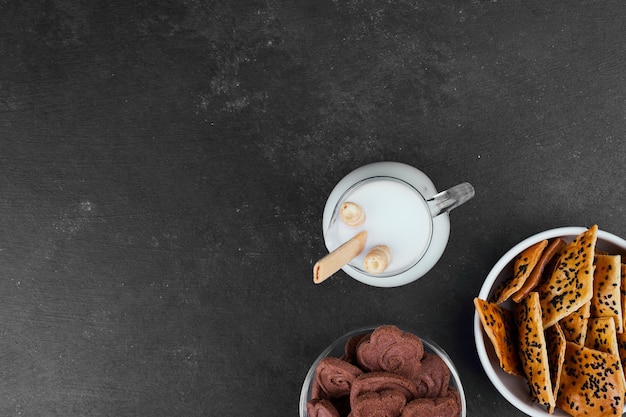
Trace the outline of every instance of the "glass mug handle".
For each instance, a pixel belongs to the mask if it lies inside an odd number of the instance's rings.
[[[471,184],[464,182],[439,193],[427,200],[427,203],[430,209],[433,218],[443,213],[446,213],[459,206],[471,199],[475,194],[474,188]]]

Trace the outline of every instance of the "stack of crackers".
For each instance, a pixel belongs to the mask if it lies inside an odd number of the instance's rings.
[[[507,373],[527,379],[531,400],[544,406],[552,414],[557,407],[573,416],[622,416],[626,387],[624,368],[626,361],[626,266],[619,255],[603,253],[596,250],[598,226],[594,225],[569,243],[559,238],[540,242],[526,249],[515,258],[513,274],[498,287],[489,300],[474,298],[474,304],[484,330],[492,343],[502,369]]]

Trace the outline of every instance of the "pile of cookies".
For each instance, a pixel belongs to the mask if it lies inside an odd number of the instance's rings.
[[[311,399],[307,405],[307,413],[309,417],[363,417],[367,416],[394,417],[459,417],[461,413],[461,400],[458,392],[450,383],[450,370],[446,364],[438,355],[426,352],[420,338],[395,326],[380,326],[374,330],[351,338],[346,344],[343,356],[339,358],[331,357],[324,357],[317,366],[313,383]]]
[[[501,367],[506,373],[527,379],[531,400],[545,406],[551,414],[557,407],[573,416],[622,416],[626,391],[626,381],[623,364],[626,360],[626,267],[618,254],[603,253],[596,250],[598,227],[594,225],[568,243],[561,239],[545,240],[526,249],[515,258],[512,275],[497,288],[489,300],[474,298],[474,304],[484,330],[493,346]]]

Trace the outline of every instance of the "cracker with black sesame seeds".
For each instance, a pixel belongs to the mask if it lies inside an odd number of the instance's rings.
[[[514,260],[513,276],[502,283],[495,291],[493,297],[493,301],[497,304],[502,304],[507,300],[515,293],[521,289],[540,259],[543,252],[548,244],[548,240],[544,240],[531,246],[520,253]]]
[[[538,292],[532,292],[517,305],[516,314],[516,323],[518,327],[519,354],[523,369],[526,376],[531,397],[533,401],[548,407],[548,410],[554,410],[556,404],[551,380],[546,339],[544,334],[539,296]]]
[[[597,350],[615,355],[619,355],[619,351],[617,339],[617,335],[614,321],[612,317],[590,317],[588,324],[587,333],[584,346]]]
[[[544,331],[548,354],[548,359],[553,395],[555,399],[557,398],[563,364],[565,356],[566,340],[562,330],[558,322]],[[547,409],[551,414],[554,410],[554,407]]]
[[[584,304],[577,310],[562,319],[558,322],[565,336],[566,340],[580,345],[584,345],[590,313],[591,300],[590,300]]]
[[[516,329],[514,322],[513,312],[504,308],[497,304],[486,301],[476,297],[474,301],[475,308],[484,330],[491,342],[502,369],[509,374],[517,376],[524,376],[518,355]]]
[[[626,331],[626,264],[620,264],[620,300],[622,303],[622,329]]]
[[[543,316],[543,329],[547,328],[576,310],[593,297],[593,263],[598,227],[595,225],[579,235],[564,248],[558,259],[557,267],[548,279],[537,287]]]
[[[617,339],[619,356],[622,364],[622,368],[624,368],[626,364],[626,333],[616,334]],[[625,376],[626,378],[626,373]]]
[[[621,255],[606,255],[596,254],[595,259],[595,268],[593,282],[593,296],[591,300],[591,317],[612,317],[615,322],[615,330],[619,333],[623,333],[623,323],[621,293]]]
[[[595,318],[591,317],[589,321],[586,339],[585,343],[585,347],[593,349],[620,357],[619,345],[614,321],[612,317],[603,317]],[[623,383],[626,387],[626,380],[622,372]]]
[[[561,238],[556,238],[549,242],[547,246],[543,251],[539,260],[534,267],[532,271],[519,290],[514,293],[511,298],[514,302],[518,303],[532,291],[544,280],[546,276],[554,270],[555,258],[567,244],[565,240]]]
[[[567,342],[565,357],[559,390],[559,395],[556,400],[558,407],[574,417],[591,416],[600,417],[621,416],[624,406],[624,397],[625,391],[622,368],[619,358],[610,354]]]

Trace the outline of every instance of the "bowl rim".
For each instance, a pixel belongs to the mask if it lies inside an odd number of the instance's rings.
[[[351,337],[365,333],[370,332],[383,325],[372,325],[356,328],[345,333],[341,336],[337,338],[324,349],[317,357],[310,367],[303,382],[300,394],[299,409],[299,417],[307,417],[306,406],[312,382],[316,368],[320,361],[336,348],[344,345]],[[430,338],[422,336],[414,330],[406,326],[400,325],[393,325],[405,332],[409,332],[420,338],[425,347],[438,355],[446,364],[450,370],[451,380],[454,380],[454,385],[458,392],[461,400],[461,417],[467,417],[467,403],[465,393],[459,373],[452,360],[445,350]]]
[[[498,365],[494,366],[488,355],[487,341],[478,314],[474,311],[474,337],[476,350],[482,367],[494,387],[507,401],[521,411],[532,417],[544,417],[569,416],[560,409],[551,414],[537,404],[531,401],[529,397],[523,401],[500,382],[500,376],[503,372]],[[555,228],[540,232],[526,238],[516,244],[503,255],[491,269],[482,285],[477,297],[487,301],[495,281],[499,278],[500,274],[513,260],[520,252],[534,244],[546,239],[561,237],[572,240],[590,227],[572,226]],[[622,248],[626,251],[626,240],[602,229],[597,231],[597,238]]]

